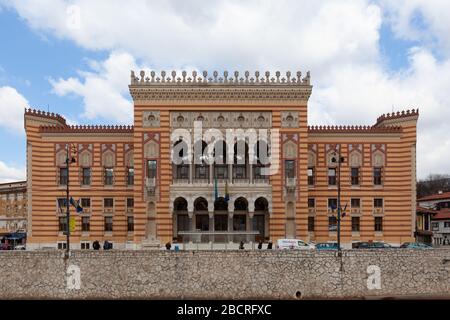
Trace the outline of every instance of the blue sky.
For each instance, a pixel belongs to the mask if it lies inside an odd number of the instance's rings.
[[[421,179],[431,173],[449,173],[450,167],[442,156],[450,156],[450,128],[440,119],[450,115],[447,107],[450,101],[443,93],[450,85],[450,42],[447,38],[450,24],[441,14],[450,10],[450,5],[438,0],[434,3],[418,0],[389,2],[385,1],[345,0],[308,2],[294,1],[219,1],[207,4],[194,0],[182,5],[175,1],[148,2],[137,0],[124,7],[117,1],[78,1],[48,0],[26,1],[0,0],[0,36],[3,44],[0,53],[0,147],[0,182],[23,178],[25,170],[25,136],[20,124],[24,100],[32,107],[62,114],[73,123],[129,123],[131,119],[131,102],[127,87],[130,69],[179,70],[183,69],[274,70],[311,70],[314,89],[310,104],[310,124],[373,124],[377,116],[383,113],[416,107],[421,109],[418,146],[418,172]],[[68,24],[75,16],[76,28],[69,28]]]

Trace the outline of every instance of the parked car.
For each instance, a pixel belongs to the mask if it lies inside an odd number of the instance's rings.
[[[395,247],[387,243],[381,242],[362,242],[358,244],[356,248],[361,249],[388,249],[395,248]]]
[[[24,245],[18,245],[14,247],[14,250],[26,250],[26,246]]]
[[[406,242],[401,245],[400,248],[415,249],[432,249],[432,246],[429,245],[424,243],[410,242]]]
[[[317,243],[315,246],[316,250],[321,250],[319,251],[326,250],[338,250],[338,244],[336,243]]]
[[[12,250],[12,245],[8,243],[0,243],[0,250]]]
[[[304,242],[303,240],[297,239],[278,239],[277,242],[276,248],[279,249],[286,249],[303,250],[307,250],[314,249],[315,248],[314,244]]]

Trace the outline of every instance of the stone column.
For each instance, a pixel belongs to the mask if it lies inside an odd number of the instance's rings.
[[[209,211],[209,230],[210,232],[214,231],[214,211]],[[214,241],[214,237],[213,235],[209,235],[208,238],[210,243]]]
[[[254,209],[254,205],[255,199],[253,198],[249,198],[248,201],[248,218],[246,221],[246,230],[249,231],[253,231],[253,225]],[[254,240],[255,236],[247,236],[247,241],[249,241],[249,238]]]
[[[189,223],[189,231],[195,231],[194,217],[194,213],[192,211],[188,211]],[[190,244],[192,244],[193,241],[192,241],[195,236],[191,235],[189,235],[188,238]]]
[[[209,183],[212,184],[214,183],[214,164],[210,164],[209,169]]]
[[[228,213],[228,232],[234,231],[233,230],[233,218],[234,212],[230,211]],[[233,236],[229,235],[228,236],[228,240],[231,244],[233,241]]]

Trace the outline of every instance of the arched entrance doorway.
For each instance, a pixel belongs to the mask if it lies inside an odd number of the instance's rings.
[[[173,228],[174,240],[181,242],[183,241],[183,236],[177,233],[184,231],[190,231],[190,220],[188,214],[188,204],[186,199],[182,197],[179,197],[174,200],[173,207]]]
[[[235,200],[234,204],[233,225],[233,231],[238,232],[243,232],[247,231],[248,207],[248,201],[244,197],[240,197]],[[246,235],[235,235],[233,238],[233,242],[248,241]]]
[[[227,232],[228,230],[228,203],[223,197],[219,197],[214,203],[214,231],[217,232]],[[215,235],[214,240],[214,242],[226,242],[227,240],[227,236],[222,234],[223,235]]]
[[[268,240],[269,238],[268,221],[269,223],[269,208],[268,201],[265,197],[260,197],[255,200],[255,211],[253,219],[253,230],[259,231],[259,235],[255,237],[257,242],[262,241]]]

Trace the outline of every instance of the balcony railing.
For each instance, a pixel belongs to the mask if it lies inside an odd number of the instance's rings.
[[[174,178],[173,180],[173,184],[176,185],[182,185],[187,184],[189,183],[189,179],[187,178]]]
[[[374,208],[373,213],[376,214],[382,214],[384,211],[384,209],[380,207],[378,208]]]
[[[250,179],[246,178],[233,178],[233,183],[236,184],[248,184],[250,183]]]
[[[295,188],[297,184],[297,181],[295,177],[293,178],[286,178],[286,187],[291,188]]]
[[[148,188],[152,188],[156,187],[156,178],[146,178],[146,187]]]

